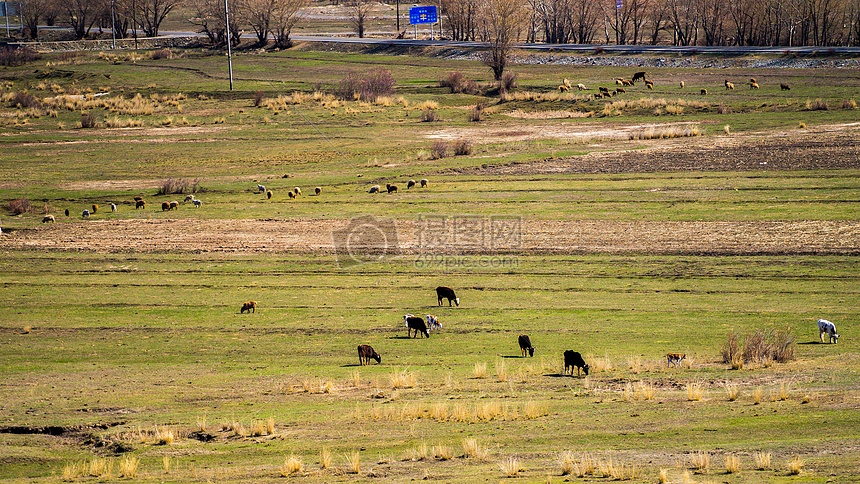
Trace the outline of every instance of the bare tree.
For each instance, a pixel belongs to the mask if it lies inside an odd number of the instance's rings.
[[[698,10],[698,16],[701,20],[702,27],[705,37],[705,42],[707,46],[719,45],[723,45],[725,42],[724,23],[726,18],[723,8],[725,4],[723,0],[700,0],[697,6]]]
[[[20,6],[21,10],[22,22],[30,38],[34,40],[38,39],[38,26],[41,19],[46,16],[47,12],[54,7],[52,0],[21,0]]]
[[[695,45],[697,41],[698,25],[698,15],[693,0],[668,0],[668,6],[673,36],[673,45],[683,45],[681,46]]]
[[[135,5],[138,10],[138,17],[143,23],[142,27],[146,36],[157,37],[161,25],[168,14],[181,4],[181,0],[136,0]]]
[[[569,43],[572,33],[570,21],[571,21],[570,0],[530,0],[534,20],[543,31],[544,35],[544,41],[548,43]]]
[[[225,27],[225,23],[224,0],[188,0],[189,5],[194,15],[188,21],[198,27],[201,33],[204,33],[212,44],[219,45],[226,45],[228,36]],[[241,30],[239,22],[231,21],[229,37],[232,46],[238,45],[241,39]],[[237,16],[238,6],[238,0],[227,0],[231,20]]]
[[[366,22],[373,4],[371,0],[347,0],[345,4],[349,13],[350,22],[359,38],[363,38],[365,34]]]
[[[275,39],[275,44],[280,47],[287,47],[291,45],[290,38],[291,31],[295,25],[302,17],[302,10],[307,4],[309,0],[279,0],[278,8],[275,9],[271,22],[273,35]]]
[[[278,0],[240,0],[240,4],[241,19],[253,29],[257,39],[257,44],[261,46],[265,46],[267,42],[272,18]]]
[[[89,33],[103,11],[104,5],[104,0],[66,0],[63,4],[68,21],[72,29],[76,39],[84,39]]]
[[[668,30],[669,18],[669,10],[666,0],[654,0],[650,2],[649,1],[647,13],[648,21],[651,27],[650,36],[650,45],[657,45],[659,40],[660,32]]]
[[[483,0],[480,6],[480,17],[483,22],[482,36],[489,44],[488,50],[484,52],[483,62],[493,70],[495,80],[501,80],[513,45],[516,41],[528,17],[528,12],[523,2],[519,0]]]
[[[571,5],[571,19],[572,41],[584,44],[588,44],[593,42],[597,32],[600,15],[600,10],[596,2],[589,0],[572,0]]]
[[[478,5],[477,0],[441,0],[441,10],[447,19],[447,25],[451,32],[451,38],[454,40],[469,40],[474,41],[476,37],[478,10]]]

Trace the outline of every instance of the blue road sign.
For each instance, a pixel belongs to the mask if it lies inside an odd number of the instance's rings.
[[[438,21],[437,10],[437,6],[422,6],[418,7],[412,7],[409,9],[410,23],[412,25],[430,23],[435,23]]]

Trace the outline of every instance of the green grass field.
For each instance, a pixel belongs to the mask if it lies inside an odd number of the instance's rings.
[[[636,86],[620,100],[680,99],[705,105],[671,114],[554,94],[562,78],[596,87],[631,73],[622,68],[571,68],[559,65],[514,66],[521,93],[545,94],[544,100],[451,94],[437,82],[455,70],[488,86],[489,70],[477,63],[425,56],[330,52],[303,46],[282,52],[236,56],[237,91],[227,92],[223,57],[195,49],[168,59],[46,55],[35,64],[0,69],[4,107],[0,108],[0,298],[0,481],[5,482],[488,482],[740,482],[858,482],[860,347],[853,335],[860,311],[858,203],[860,188],[855,106],[858,78],[842,70],[712,69],[653,69],[654,92]],[[408,248],[399,256],[343,269],[332,247],[331,232],[358,215],[392,218],[403,232],[425,214],[515,217],[525,227],[521,247],[499,253],[485,248],[430,254]],[[791,335],[794,360],[750,362],[733,371],[720,354],[733,331],[747,339],[757,330]],[[389,68],[398,86],[388,102],[366,103],[323,96],[351,70]],[[160,204],[186,195],[155,193],[168,178],[199,182],[201,207],[162,212]],[[667,123],[698,125],[699,136],[634,138],[617,133]],[[617,237],[608,248],[591,238],[581,247],[553,245],[552,240],[577,241],[553,227],[589,227]],[[436,314],[444,328],[425,339],[407,339],[402,316]],[[435,142],[460,138],[471,141],[471,154],[432,159]],[[563,350],[580,351],[592,368],[588,377],[563,375]],[[841,336],[837,345],[820,344],[815,320],[835,321]],[[253,106],[257,90],[265,101],[302,91],[307,99],[275,108]],[[435,286],[453,286],[461,299],[460,307],[436,306]],[[702,249],[700,227],[725,227],[726,242]],[[763,89],[720,90],[725,78],[757,77]],[[382,355],[382,364],[359,367],[356,348],[369,343]],[[26,91],[42,101],[39,109],[11,106],[13,95]],[[521,358],[516,336],[527,332],[536,348],[535,358]],[[508,116],[514,113],[591,112],[588,117]],[[368,194],[370,185],[398,184],[398,194]],[[7,203],[24,197],[33,209],[15,216]],[[483,122],[466,120],[478,102],[488,105]],[[665,232],[637,232],[627,226],[678,230],[676,245]],[[666,352],[688,355],[679,367],[666,368]],[[429,188],[406,190],[406,180],[429,178]],[[82,112],[96,116],[97,128],[80,127]],[[426,123],[421,117],[431,105],[442,120]],[[238,313],[248,299],[259,302],[255,314]],[[259,182],[274,192],[271,200],[254,191]],[[133,196],[145,197],[147,209],[134,210]],[[807,109],[817,99],[828,102],[828,110]],[[80,214],[95,203],[100,209],[87,220]],[[295,200],[285,194],[297,185],[304,193]],[[791,82],[791,93],[780,92],[778,82]],[[49,212],[57,222],[40,223]]]

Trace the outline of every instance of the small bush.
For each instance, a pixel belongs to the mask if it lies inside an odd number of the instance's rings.
[[[774,335],[774,341],[772,347],[772,359],[779,363],[785,363],[796,359],[795,352],[795,338],[790,329],[776,331]]]
[[[153,51],[150,55],[151,59],[154,60],[173,59],[173,54],[170,50],[165,48],[166,49],[161,49]]]
[[[764,362],[768,360],[772,353],[772,347],[770,341],[770,337],[763,330],[759,329],[752,334],[746,337],[743,347],[743,357],[745,362]]]
[[[509,457],[499,462],[499,467],[502,471],[506,477],[513,478],[517,477],[522,468],[519,460],[513,457]]]
[[[32,207],[30,201],[26,198],[19,198],[5,203],[3,207],[13,215],[19,215],[31,211]]]
[[[732,110],[724,104],[720,103],[717,107],[717,113],[720,114],[731,114]]]
[[[794,456],[788,464],[789,472],[792,475],[798,475],[801,471],[804,463],[799,456]]]
[[[455,141],[453,147],[454,154],[457,156],[468,155],[472,154],[472,146],[471,142],[465,139],[460,139]]]
[[[451,93],[460,93],[464,94],[475,95],[479,92],[477,81],[467,79],[459,72],[450,72],[446,78],[439,81],[440,86],[449,88]]]
[[[828,106],[827,102],[820,99],[813,100],[815,101],[807,100],[805,104],[806,109],[811,111],[824,110],[824,111],[829,110],[829,106]]]
[[[505,72],[502,77],[500,84],[500,89],[502,93],[506,93],[514,90],[517,86],[517,74],[509,72]]]
[[[13,94],[9,102],[9,106],[15,108],[29,109],[32,108],[38,109],[42,107],[40,100],[31,94],[21,91],[20,91]]]
[[[754,454],[755,464],[755,468],[759,470],[766,470],[770,468],[772,455],[770,452],[757,452]]]
[[[290,457],[285,457],[285,461],[281,469],[281,477],[288,477],[294,474],[303,472],[303,465],[301,459],[293,455],[288,456]]]
[[[422,122],[435,122],[440,120],[440,119],[437,113],[434,109],[428,109],[423,112],[422,117]]]
[[[442,141],[436,141],[431,147],[431,153],[432,159],[442,159],[450,156],[450,148],[448,142]]]
[[[256,107],[260,107],[262,104],[264,97],[264,92],[260,90],[256,90],[254,94],[254,102],[253,106]]]
[[[847,99],[849,100],[844,100],[842,104],[842,109],[850,110],[857,109],[857,102],[853,99]]]
[[[181,194],[185,194],[198,193],[201,189],[199,179],[192,180],[170,178],[170,179],[163,180],[157,191],[156,195]]]
[[[89,129],[97,127],[98,123],[96,117],[89,113],[82,113],[80,122],[81,124],[81,128],[85,129]]]
[[[395,81],[390,71],[386,69],[381,69],[368,73],[361,74],[356,72],[349,72],[346,77],[341,81],[338,94],[342,98],[347,100],[352,99],[368,102],[375,102],[378,97],[383,96],[392,96],[394,89]]]
[[[485,108],[483,104],[477,104],[469,113],[468,118],[467,116],[468,121],[473,122],[481,122],[484,118],[484,114]]]
[[[732,332],[728,337],[721,352],[723,363],[730,364],[733,369],[741,369],[743,366],[743,358],[738,335],[737,333]]]
[[[17,66],[38,60],[41,57],[34,51],[25,47],[18,48],[8,47],[0,48],[0,65],[5,66]]]
[[[725,458],[725,468],[726,474],[736,474],[740,472],[741,465],[740,464],[740,458],[735,455],[727,455]]]
[[[487,363],[475,362],[473,369],[473,374],[474,378],[479,379],[486,377],[487,367]]]

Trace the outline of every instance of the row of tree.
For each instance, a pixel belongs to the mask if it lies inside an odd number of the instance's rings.
[[[662,43],[685,46],[708,45],[827,46],[860,46],[860,0],[428,0],[441,8],[445,35],[455,40],[481,40],[495,43],[525,41],[555,43],[657,44]],[[156,37],[166,17],[180,7],[191,14],[189,20],[214,43],[239,42],[242,30],[251,29],[261,44],[270,39],[281,45],[288,45],[290,33],[309,0],[226,0],[233,21],[229,35],[224,27],[225,0],[20,0],[22,23],[32,39],[38,37],[38,25],[43,22],[52,25],[59,20],[71,27],[77,38],[85,38],[94,27],[113,29],[118,38],[128,37],[130,32]],[[375,0],[333,0],[343,3],[354,30],[363,38],[367,19]]]

